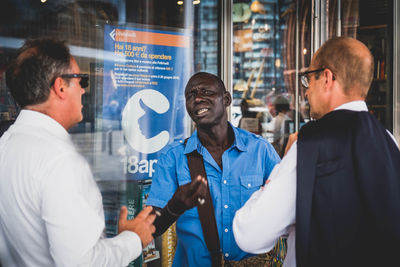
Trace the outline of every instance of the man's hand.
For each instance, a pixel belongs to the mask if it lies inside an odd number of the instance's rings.
[[[197,178],[190,183],[180,186],[174,194],[170,200],[167,205],[168,210],[174,214],[172,215],[181,215],[185,211],[194,207],[200,204],[200,205],[204,204],[204,201],[208,190],[207,185],[207,180],[199,175]]]
[[[128,213],[127,209],[124,205],[121,209],[118,225],[118,234],[125,230],[134,232],[141,238],[143,248],[147,246],[153,239],[152,235],[155,231],[155,226],[153,225],[156,215],[151,213],[153,209],[149,206],[145,207],[135,218],[131,220],[127,220]]]
[[[157,215],[157,217],[154,223],[156,227],[156,232],[152,235],[155,237],[159,236],[165,232],[171,224],[172,225],[178,218],[178,217],[188,209],[190,209],[198,205],[204,204],[206,195],[208,191],[207,184],[207,180],[199,175],[197,178],[190,183],[180,186],[176,191],[173,196],[168,202],[166,206],[162,209],[155,207]]]
[[[288,139],[288,142],[285,149],[284,155],[286,155],[293,143],[297,140],[298,134],[298,132],[296,132],[292,134],[291,133]]]

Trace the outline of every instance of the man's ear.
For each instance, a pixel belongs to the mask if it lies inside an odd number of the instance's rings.
[[[231,102],[232,102],[232,98],[230,93],[228,92],[230,91],[225,91],[224,93],[224,97],[223,95],[225,104],[226,107],[230,106]]]
[[[333,85],[333,81],[335,80],[333,72],[329,69],[325,69],[323,73],[324,83],[324,84],[326,88],[331,88]]]
[[[58,97],[62,99],[65,99],[66,96],[64,86],[65,88],[66,84],[64,80],[60,77],[57,77],[55,80],[55,81],[52,88],[53,88],[53,90]]]

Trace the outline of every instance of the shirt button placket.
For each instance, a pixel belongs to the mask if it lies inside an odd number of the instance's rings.
[[[229,234],[229,230],[227,227],[227,223],[225,222],[229,221],[229,209],[228,211],[229,203],[229,187],[227,179],[223,177],[222,183],[223,181],[221,193],[222,193],[223,208],[222,213],[222,225],[224,230],[223,240],[222,244],[223,244],[222,250],[227,251],[229,247],[230,247],[228,243],[230,242]],[[224,255],[227,259],[229,257],[229,253],[225,252]]]
[[[228,153],[229,155],[229,150],[225,151],[222,157],[223,165],[224,166],[222,175],[221,194],[222,214],[222,225],[223,233],[221,242],[222,246],[221,247],[225,257],[228,258],[230,255],[230,251],[232,242],[235,242],[231,238],[231,232],[230,230],[232,218],[228,208],[230,206],[230,185],[229,181],[230,177],[226,176],[231,172],[229,158]]]

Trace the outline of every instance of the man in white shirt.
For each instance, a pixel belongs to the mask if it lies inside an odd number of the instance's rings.
[[[67,131],[82,119],[82,109],[81,98],[88,81],[88,76],[80,73],[80,69],[64,43],[48,39],[28,40],[17,54],[6,73],[7,84],[14,98],[22,109],[17,119],[0,140],[0,258],[2,266],[125,266],[140,255],[143,248],[153,239],[152,234],[155,230],[153,223],[155,215],[151,214],[152,208],[148,206],[132,220],[127,220],[127,210],[125,206],[121,210],[118,228],[119,234],[113,238],[104,238],[105,224],[101,194],[93,178],[89,165],[76,150]]]
[[[302,84],[308,89],[306,93],[311,107],[310,113],[315,120],[302,127],[299,133],[298,141],[293,143],[287,154],[272,172],[265,187],[254,193],[244,206],[236,213],[233,224],[234,235],[237,243],[243,250],[253,253],[261,253],[271,250],[279,236],[288,234],[288,250],[284,266],[392,266],[399,263],[397,256],[400,244],[400,153],[392,136],[368,113],[365,99],[372,80],[374,60],[367,47],[355,39],[341,37],[329,40],[318,50],[311,61],[310,70],[302,74]]]

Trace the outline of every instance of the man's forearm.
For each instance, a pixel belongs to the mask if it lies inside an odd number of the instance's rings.
[[[141,241],[138,235],[133,232],[125,231],[112,238],[105,238],[99,239],[93,248],[88,251],[80,261],[78,265],[81,266],[118,266],[122,267],[127,266],[130,262],[134,260],[142,254],[142,248]],[[56,261],[57,264],[64,265],[59,262]]]
[[[154,222],[154,225],[156,229],[155,233],[153,233],[153,237],[155,238],[161,235],[179,218],[180,214],[177,214],[170,210],[167,203],[167,205],[162,209],[158,207],[153,207],[156,213],[156,218]]]

